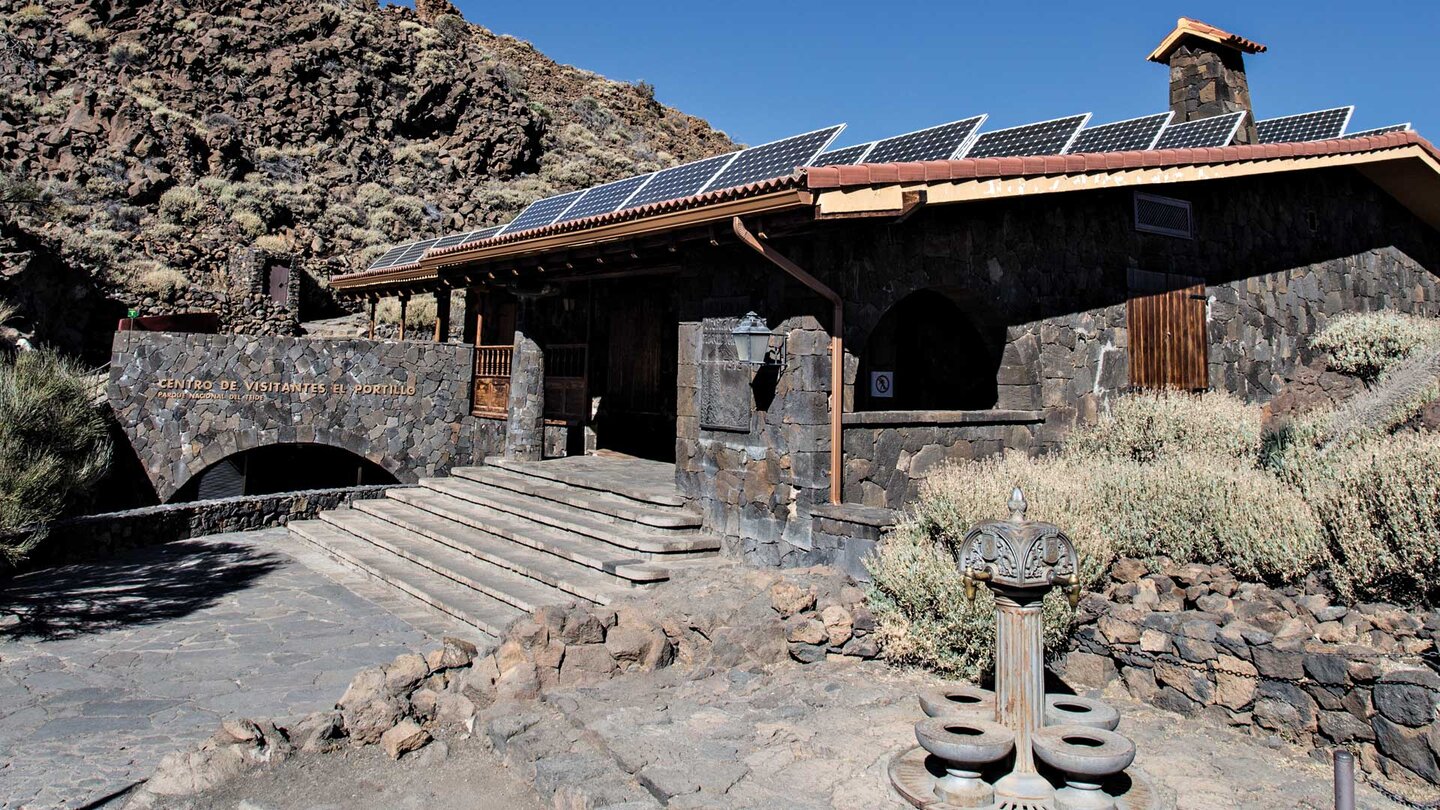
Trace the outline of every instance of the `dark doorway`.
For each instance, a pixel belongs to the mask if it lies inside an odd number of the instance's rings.
[[[234,454],[214,464],[195,476],[172,498],[172,502],[181,502],[315,489],[322,489],[374,484],[396,484],[396,478],[379,465],[343,449],[317,444],[282,444],[263,447]]]
[[[673,461],[676,435],[676,394],[678,351],[678,319],[670,281],[651,279],[614,282],[597,289],[590,369],[597,447],[656,460]]]
[[[865,346],[856,383],[856,403],[860,410],[976,410],[993,408],[998,400],[997,380],[1004,335],[989,335],[948,296],[933,290],[921,290],[902,299],[881,317]]]

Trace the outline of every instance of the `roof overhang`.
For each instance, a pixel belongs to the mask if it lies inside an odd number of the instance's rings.
[[[908,164],[832,167],[811,170],[808,178],[819,218],[903,210],[907,193],[922,192],[926,206],[1091,190],[1152,187],[1158,185],[1236,178],[1342,166],[1354,167],[1432,226],[1440,230],[1440,153],[1416,134],[1406,132],[1368,138],[1294,144],[1275,144],[1208,149],[950,161]]]
[[[546,258],[612,245],[668,238],[718,225],[728,231],[730,219],[800,211],[819,220],[871,217],[904,219],[919,207],[1107,189],[1139,188],[1349,166],[1366,176],[1432,227],[1440,231],[1440,151],[1413,131],[1317,142],[1011,158],[989,158],[811,168],[785,181],[572,223],[429,254],[408,267],[333,276],[330,286],[343,296],[372,297],[466,283],[492,266],[543,266]]]

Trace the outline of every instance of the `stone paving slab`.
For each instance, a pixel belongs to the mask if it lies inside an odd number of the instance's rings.
[[[357,670],[430,645],[445,632],[470,637],[473,631],[328,558],[280,528],[189,540],[137,551],[106,560],[28,573],[0,585],[0,617],[18,616],[0,629],[0,809],[34,809],[88,806],[147,777],[163,754],[191,747],[211,734],[228,713],[291,719],[333,704]]]

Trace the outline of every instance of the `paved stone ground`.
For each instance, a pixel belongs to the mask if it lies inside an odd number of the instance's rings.
[[[281,529],[210,537],[141,550],[101,562],[26,573],[0,588],[0,634],[0,808],[82,807],[98,801],[148,776],[165,752],[190,748],[213,732],[220,718],[232,714],[288,718],[332,705],[356,671],[412,649],[423,649],[444,632],[475,638],[476,632],[425,609],[327,558]]]

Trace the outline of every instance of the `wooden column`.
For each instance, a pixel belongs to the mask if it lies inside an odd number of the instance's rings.
[[[443,343],[448,341],[450,326],[450,314],[451,292],[447,287],[435,291],[436,312],[434,342]]]
[[[405,323],[407,315],[409,294],[401,294],[399,297],[400,303],[400,307],[398,333],[398,339],[403,341],[405,338]]]
[[[377,307],[378,299],[373,297],[369,299],[368,307],[369,319],[368,339],[374,341],[376,334],[376,327]]]
[[[470,287],[465,290],[464,320],[462,334],[462,342],[474,345],[481,345],[480,319],[481,315],[481,294],[478,288]]]

